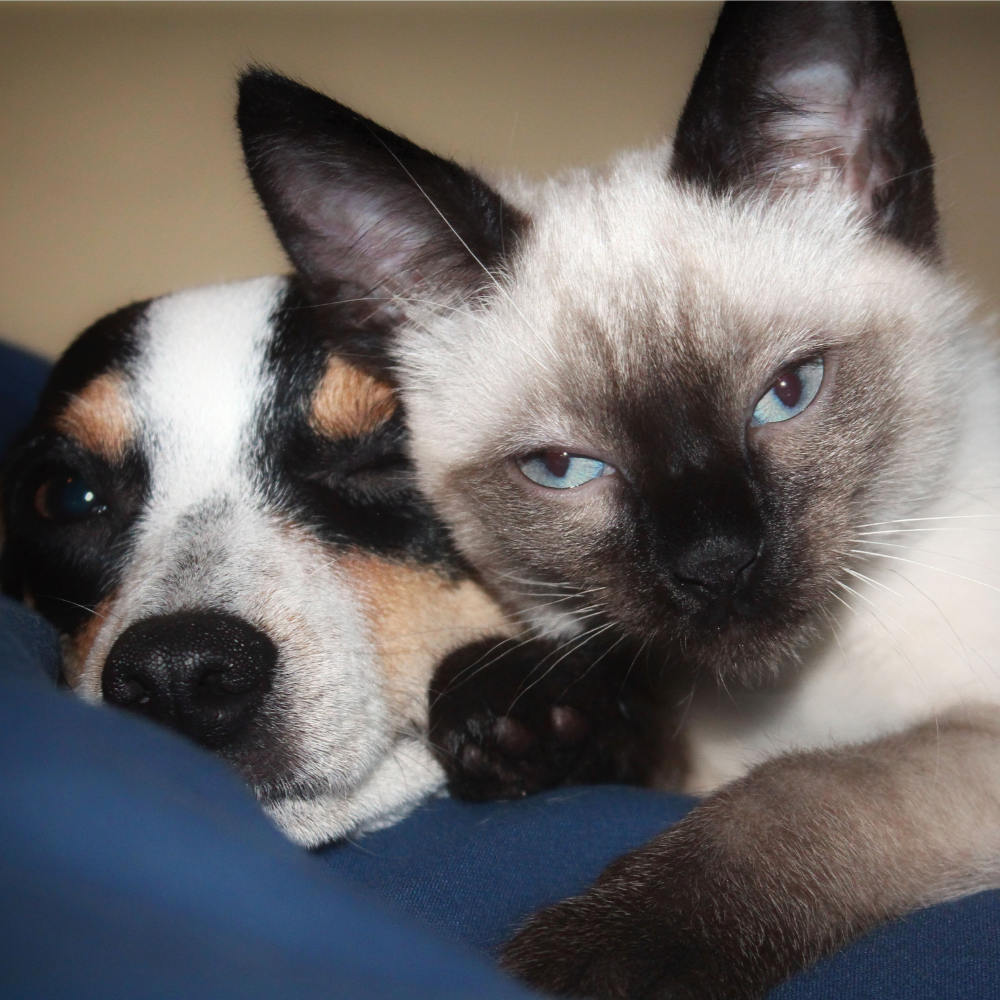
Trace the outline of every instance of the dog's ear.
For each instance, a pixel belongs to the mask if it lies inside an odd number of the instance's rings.
[[[419,285],[431,291],[475,288],[489,280],[486,273],[516,241],[523,219],[476,175],[425,150],[317,92],[262,68],[253,68],[242,74],[237,117],[248,171],[277,234],[312,297],[325,301],[355,297],[370,300],[372,311]]]
[[[672,174],[720,193],[755,187],[778,191],[791,185],[839,184],[858,199],[875,229],[928,256],[935,257],[937,216],[934,202],[931,155],[923,129],[912,72],[899,22],[890,3],[832,2],[733,2],[725,3],[680,120],[671,163]]]

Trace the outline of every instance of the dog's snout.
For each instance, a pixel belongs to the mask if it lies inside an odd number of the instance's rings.
[[[108,702],[155,719],[187,735],[205,747],[218,749],[232,742],[250,721],[269,689],[278,653],[273,643],[263,632],[241,618],[227,614],[202,612],[173,614],[144,619],[129,626],[116,640],[107,657],[102,676],[102,696]]]

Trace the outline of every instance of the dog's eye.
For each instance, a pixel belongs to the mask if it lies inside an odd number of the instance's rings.
[[[79,474],[63,473],[52,477],[41,484],[35,493],[34,502],[35,511],[44,519],[60,523],[73,523],[107,512],[107,505],[87,480]]]
[[[779,372],[768,390],[757,403],[751,419],[751,426],[757,426],[789,420],[807,408],[817,395],[823,380],[824,368],[823,358],[813,358],[796,365],[790,366]]]
[[[515,459],[517,466],[526,477],[541,486],[557,489],[568,489],[577,487],[595,479],[613,474],[616,470],[610,465],[597,459],[556,450],[551,450],[531,454]]]

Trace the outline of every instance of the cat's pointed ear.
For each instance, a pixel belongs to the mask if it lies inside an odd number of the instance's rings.
[[[716,193],[755,187],[778,191],[792,185],[830,183],[842,185],[859,199],[875,228],[924,254],[935,256],[937,217],[933,193],[932,158],[922,125],[913,76],[899,22],[890,3],[834,2],[727,2],[723,8],[679,123],[671,164],[674,176],[707,186]]]
[[[486,273],[514,243],[524,220],[476,175],[425,150],[317,92],[267,70],[253,67],[240,77],[237,119],[250,176],[284,249],[314,296],[327,299],[364,298],[375,307],[421,284],[451,290],[477,287],[489,278]]]

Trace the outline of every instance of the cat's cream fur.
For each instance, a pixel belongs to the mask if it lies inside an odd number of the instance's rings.
[[[1000,375],[989,336],[975,325],[970,294],[941,264],[928,151],[902,36],[890,4],[726,4],[674,143],[536,185],[510,183],[503,196],[322,97],[280,97],[297,113],[243,126],[253,177],[294,261],[330,294],[363,295],[370,308],[358,328],[390,336],[423,487],[484,579],[538,631],[571,643],[594,627],[618,629],[662,652],[665,670],[695,676],[678,710],[689,762],[684,789],[708,796],[683,822],[609,868],[589,892],[537,914],[507,948],[508,966],[551,993],[606,997],[752,997],[876,923],[916,907],[1000,883]],[[781,371],[822,356],[824,379],[816,398],[794,418],[755,427],[750,414]],[[518,459],[547,449],[601,459],[617,471],[567,490],[541,487],[520,473]],[[698,581],[742,550],[745,566],[702,587]]]
[[[731,397],[717,400],[739,420],[749,399],[786,358],[867,340],[884,382],[871,384],[869,365],[837,376],[860,381],[858,391],[884,394],[856,419],[892,423],[892,456],[860,522],[842,526],[837,562],[856,571],[831,590],[830,621],[801,663],[751,690],[701,691],[686,719],[695,763],[687,788],[703,794],[779,750],[868,739],[962,704],[1000,700],[1000,419],[1000,389],[993,346],[973,323],[968,292],[950,274],[868,234],[853,207],[822,189],[788,190],[778,202],[752,197],[720,202],[665,177],[663,148],[623,158],[606,171],[574,174],[518,193],[517,204],[533,219],[525,249],[487,310],[470,306],[416,322],[400,334],[407,404],[423,486],[452,524],[462,548],[501,591],[508,576],[546,570],[525,565],[483,510],[468,472],[555,441],[600,443],[602,432],[578,406],[609,379],[628,380],[633,369],[668,370],[679,352],[692,350],[732,375]],[[526,600],[522,611],[542,630],[565,636],[584,631],[565,608],[540,595]],[[612,517],[612,499],[593,490],[583,498],[550,492],[551,505],[572,503],[578,532]],[[851,427],[835,437],[824,431],[822,448],[852,450]],[[688,343],[675,344],[681,309],[687,311]],[[779,437],[769,445],[777,452],[802,446]],[[601,330],[599,349],[589,337]]]

